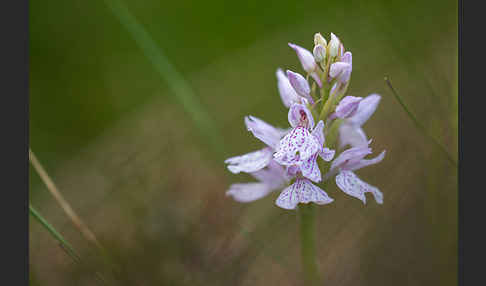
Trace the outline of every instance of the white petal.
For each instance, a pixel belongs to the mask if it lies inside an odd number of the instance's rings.
[[[319,151],[322,147],[319,143],[316,137],[310,134],[310,132],[305,128],[300,126],[295,128],[289,133],[279,142],[274,158],[279,164],[287,166],[297,164],[308,159]]]
[[[357,198],[366,203],[366,199],[365,194],[367,192],[371,192],[375,199],[378,204],[383,204],[383,195],[377,188],[373,186],[368,184],[360,179],[351,171],[341,171],[336,177],[336,183],[339,188],[344,192],[349,195]]]
[[[248,173],[257,171],[267,166],[272,158],[272,150],[269,148],[266,148],[259,150],[239,156],[232,157],[226,160],[225,163],[229,164],[227,167],[231,172],[236,174],[240,172],[246,172]]]
[[[329,50],[329,53],[331,57],[333,57],[337,56],[339,47],[340,41],[332,32],[331,35],[331,39],[328,46]]]
[[[246,202],[251,202],[259,199],[269,194],[272,190],[267,184],[263,183],[238,183],[236,184],[232,184],[229,189],[226,193],[227,196],[232,196],[234,200],[245,203]]]
[[[280,140],[288,131],[283,129],[277,128],[273,126],[258,118],[251,116],[247,116],[245,119],[245,124],[248,130],[257,138],[266,144],[274,150],[278,144]]]
[[[349,145],[352,147],[363,147],[368,145],[366,136],[362,128],[358,125],[351,124],[346,121],[341,124],[339,128],[339,145],[341,149],[347,145]]]

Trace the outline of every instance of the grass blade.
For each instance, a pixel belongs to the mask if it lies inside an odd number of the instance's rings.
[[[29,202],[29,212],[55,239],[59,241],[61,247],[77,264],[82,262],[80,257],[74,249],[70,243],[68,243],[62,235],[45,219],[38,212]],[[106,284],[106,280],[99,272],[95,272],[95,279],[105,285]]]
[[[221,151],[223,146],[219,143],[221,142],[221,137],[212,118],[209,115],[199,101],[189,84],[184,78],[182,74],[178,72],[161,50],[156,43],[144,28],[123,4],[120,0],[105,0],[106,4],[122,25],[127,29],[129,33],[151,62],[159,74],[167,83],[169,87],[183,107],[203,134],[209,137],[209,141],[217,150]]]
[[[449,161],[449,162],[457,167],[458,165],[457,163],[452,157],[441,143],[435,138],[430,134],[429,134],[425,128],[417,119],[413,114],[408,108],[393,87],[388,77],[386,75],[385,77],[385,81],[387,85],[391,90],[393,94],[399,103],[405,111],[410,119],[413,121],[416,126],[421,132],[422,134],[428,138],[442,151]]]

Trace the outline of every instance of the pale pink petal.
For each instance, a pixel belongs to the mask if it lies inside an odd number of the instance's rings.
[[[318,73],[316,72],[312,72],[308,74],[310,74],[310,75],[315,81],[319,87],[320,88],[322,88],[322,82],[320,77]]]
[[[248,173],[257,171],[267,166],[272,158],[272,149],[267,147],[263,149],[252,152],[244,155],[232,157],[224,161],[226,164],[230,164],[227,167],[231,172],[236,174],[240,172],[246,172]]]
[[[287,77],[284,72],[280,69],[277,69],[276,76],[277,76],[279,93],[284,105],[288,108],[293,104],[291,103],[297,103],[301,100],[299,100],[299,96],[292,86],[291,85]]]
[[[341,83],[345,83],[349,80],[351,72],[352,67],[350,64],[343,62],[336,62],[331,65],[330,69],[330,73],[329,73],[332,78],[334,78],[338,77]]]
[[[293,104],[290,108],[288,114],[288,120],[290,124],[292,127],[303,126],[307,128],[312,129],[314,126],[314,120],[311,112],[306,106],[306,104]]]
[[[279,164],[287,166],[297,164],[308,159],[319,151],[322,147],[319,143],[317,139],[304,127],[298,126],[300,127],[295,128],[283,138],[280,142],[274,155],[274,158]]]
[[[348,145],[355,147],[360,147],[367,146],[368,142],[365,134],[361,127],[357,125],[351,124],[350,125],[347,121],[342,123],[339,127],[339,143],[340,149]]]
[[[345,52],[341,58],[341,61],[349,64],[352,65],[352,53],[348,51],[346,52]]]
[[[321,172],[316,161],[318,154],[315,154],[315,155],[311,157],[307,160],[302,162],[300,166],[300,170],[301,170],[303,176],[315,182],[320,182],[322,178],[321,177]]]
[[[386,152],[384,149],[379,155],[372,159],[362,159],[358,162],[348,167],[351,171],[357,170],[364,167],[371,165],[376,164],[380,162],[384,159]]]
[[[257,138],[269,146],[275,149],[278,144],[280,140],[288,131],[283,129],[277,128],[273,126],[258,118],[251,116],[247,116],[245,119],[245,124],[248,130]]]
[[[282,208],[287,209],[295,209],[298,203],[308,203],[312,202],[321,205],[330,203],[334,200],[329,197],[325,191],[316,186],[312,184],[309,180],[300,178],[295,181],[292,185],[283,190],[279,196],[276,201],[276,205]]]
[[[364,124],[375,111],[380,101],[381,97],[377,94],[371,94],[363,99],[359,104],[358,108],[355,114],[351,117],[348,120],[349,123],[360,126]]]
[[[298,73],[292,72],[294,71],[287,70],[287,76],[290,83],[297,93],[302,96],[308,98],[310,94],[310,87],[307,81],[303,76]]]
[[[336,116],[340,118],[346,118],[354,115],[356,112],[358,108],[359,104],[363,98],[362,97],[346,96],[339,102],[339,103],[337,107],[336,108]]]
[[[335,154],[335,150],[330,149],[326,147],[327,148],[323,148],[323,151],[319,153],[319,155],[323,160],[328,162],[332,160],[333,159]]]
[[[310,73],[316,70],[317,66],[313,54],[309,51],[297,45],[291,43],[287,44],[293,49],[294,49],[297,54],[298,57],[303,69],[308,73]]]
[[[366,146],[364,147],[354,147],[346,150],[341,153],[332,163],[330,168],[331,170],[338,169],[344,169],[349,170],[348,166],[353,166],[357,163],[361,161],[365,156],[372,153],[372,149]]]
[[[273,160],[271,160],[269,164],[264,168],[256,172],[250,173],[253,177],[262,182],[266,184],[272,189],[283,187],[287,183],[289,182],[289,178],[285,169],[285,168],[280,165]]]
[[[324,127],[324,122],[321,120],[320,120],[312,132],[312,135],[316,137],[318,140],[321,146],[325,143],[325,139],[323,131]]]
[[[367,192],[371,192],[375,199],[378,204],[383,204],[383,194],[379,190],[379,189],[373,186],[368,184],[360,179],[351,171],[341,171],[336,177],[336,183],[339,188],[344,192],[349,195],[357,198],[366,203],[366,199],[365,194]]]
[[[245,203],[254,201],[264,197],[269,194],[272,190],[267,184],[263,183],[239,183],[235,184],[232,184],[229,189],[226,193],[227,196],[232,196],[234,200]]]

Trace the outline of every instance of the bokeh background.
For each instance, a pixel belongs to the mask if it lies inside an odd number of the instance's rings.
[[[233,175],[224,168],[223,159],[259,148],[263,144],[244,129],[243,116],[251,114],[280,127],[287,127],[287,111],[280,101],[274,73],[278,67],[302,72],[294,52],[286,45],[290,41],[312,50],[314,32],[320,32],[327,37],[333,31],[353,54],[353,75],[348,95],[365,96],[375,91],[383,96],[375,115],[364,125],[375,152],[388,151],[383,163],[358,171],[358,175],[384,193],[384,205],[378,205],[372,200],[366,205],[344,194],[333,183],[326,191],[336,202],[317,208],[318,268],[326,285],[455,285],[457,280],[457,169],[438,148],[419,131],[395,99],[383,80],[386,74],[409,108],[432,135],[457,159],[457,45],[457,1],[286,1],[189,1],[122,1],[188,85],[194,99],[184,105],[181,96],[158,69],[157,58],[151,57],[108,5],[119,0],[30,1],[30,146],[68,201],[93,231],[106,249],[111,262],[105,264],[98,253],[74,228],[31,167],[29,201],[77,250],[85,263],[75,263],[40,224],[31,217],[29,227],[29,260],[31,285],[95,285],[94,271],[102,273],[110,285],[302,285],[297,214],[274,206],[278,191],[252,204],[239,204],[224,195],[230,183],[250,181],[247,175]],[[210,117],[204,124],[193,120],[192,106],[198,106]]]

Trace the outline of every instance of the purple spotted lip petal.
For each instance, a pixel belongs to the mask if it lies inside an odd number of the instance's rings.
[[[303,203],[306,204],[311,202],[322,205],[327,204],[333,202],[333,199],[329,197],[325,191],[314,185],[308,180],[304,178],[299,178],[290,186],[283,190],[275,202],[277,206],[282,208],[291,210],[296,208],[299,203]]]
[[[297,164],[308,159],[319,151],[321,146],[316,138],[304,127],[298,126],[300,127],[295,128],[281,140],[274,156],[275,161],[282,165],[288,166]]]

